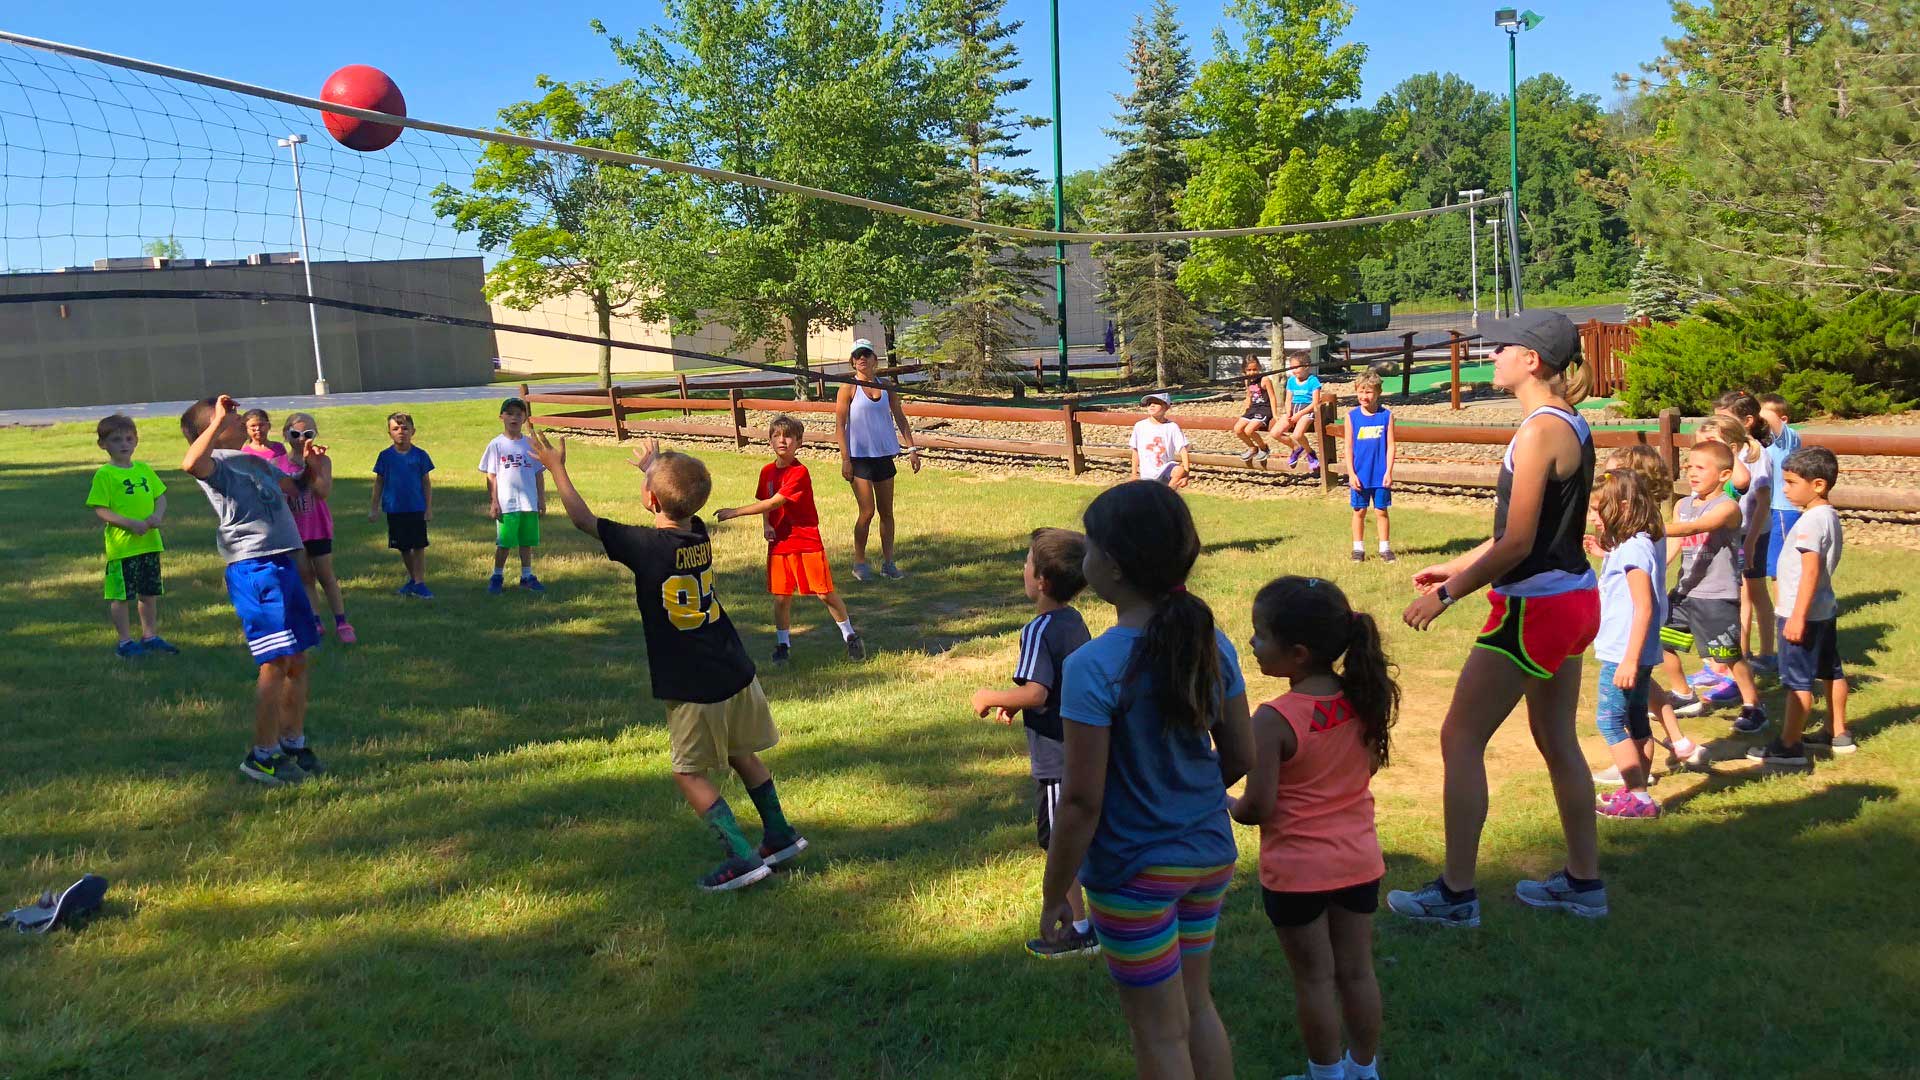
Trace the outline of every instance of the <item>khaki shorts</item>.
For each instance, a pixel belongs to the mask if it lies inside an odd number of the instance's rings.
[[[729,757],[761,752],[774,746],[778,739],[767,700],[756,677],[747,687],[724,701],[709,704],[665,701],[672,770],[676,773],[702,773],[724,767]]]

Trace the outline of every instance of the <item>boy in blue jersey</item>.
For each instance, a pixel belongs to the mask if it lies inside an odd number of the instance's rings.
[[[1348,411],[1346,422],[1349,469],[1350,503],[1353,510],[1352,536],[1353,540],[1352,561],[1363,562],[1366,511],[1371,507],[1375,516],[1379,558],[1386,563],[1396,561],[1390,545],[1389,509],[1391,505],[1391,482],[1395,453],[1395,443],[1392,413],[1380,405],[1382,381],[1377,373],[1365,370],[1355,379],[1355,391],[1359,406]]]

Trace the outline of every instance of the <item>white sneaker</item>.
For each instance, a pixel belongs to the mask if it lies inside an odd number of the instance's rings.
[[[1253,448],[1249,448],[1239,456],[1246,463],[1251,464],[1254,460],[1259,451]]]
[[[1592,773],[1592,778],[1596,785],[1614,786],[1623,784],[1621,773],[1617,766],[1610,766],[1606,769]],[[1659,776],[1649,772],[1648,781],[1649,786],[1656,785],[1659,781]]]
[[[1254,461],[1262,464],[1268,460],[1271,455],[1271,451],[1264,449],[1256,451]]]

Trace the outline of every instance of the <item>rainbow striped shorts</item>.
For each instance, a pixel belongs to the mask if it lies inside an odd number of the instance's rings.
[[[1113,891],[1086,890],[1091,920],[1112,978],[1123,987],[1154,986],[1179,974],[1182,954],[1210,952],[1224,898],[1234,870],[1233,864],[1208,867],[1149,867]]]

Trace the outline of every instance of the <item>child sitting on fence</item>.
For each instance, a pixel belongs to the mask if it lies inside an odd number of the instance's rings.
[[[1250,464],[1262,464],[1269,458],[1271,451],[1262,434],[1274,422],[1274,403],[1279,397],[1275,376],[1265,374],[1257,357],[1251,354],[1244,358],[1242,372],[1246,385],[1246,406],[1242,416],[1233,422],[1232,433],[1249,447],[1241,458]]]
[[[794,595],[813,595],[821,598],[841,633],[849,660],[864,659],[864,645],[853,625],[849,611],[836,590],[824,550],[809,470],[796,456],[804,437],[804,426],[792,415],[780,414],[769,423],[769,442],[776,460],[762,467],[753,504],[719,509],[714,516],[719,523],[746,516],[766,515],[764,534],[768,544],[767,567],[768,590],[773,599],[776,644],[771,658],[776,665],[786,663],[790,658],[792,608]]]
[[[1283,419],[1276,419],[1271,433],[1277,440],[1293,448],[1286,463],[1289,468],[1295,467],[1304,453],[1310,474],[1317,473],[1320,467],[1320,460],[1308,435],[1309,429],[1317,432],[1321,384],[1317,374],[1310,374],[1309,353],[1302,350],[1288,353],[1289,371],[1285,384],[1288,409]]]
[[[1191,470],[1187,439],[1179,425],[1166,417],[1171,405],[1170,396],[1163,392],[1153,392],[1141,399],[1148,412],[1148,417],[1136,422],[1130,437],[1130,448],[1135,479],[1156,481],[1177,489],[1186,488]]]

